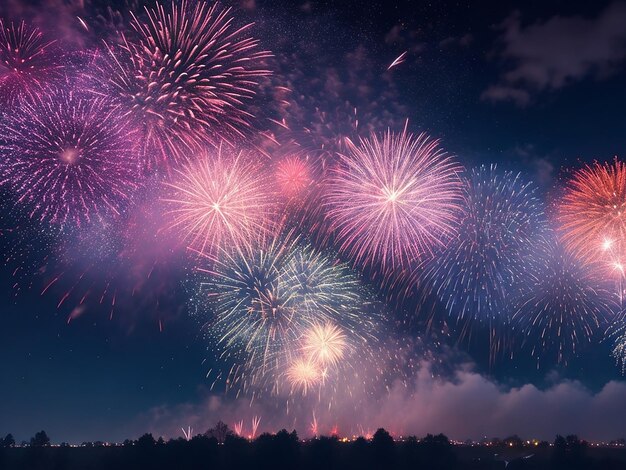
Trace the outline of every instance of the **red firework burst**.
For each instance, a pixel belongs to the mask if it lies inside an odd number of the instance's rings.
[[[595,163],[578,170],[566,184],[566,191],[557,208],[557,219],[560,223],[562,240],[571,251],[590,262],[603,259],[622,264],[626,239],[626,165],[616,159],[613,163]]]

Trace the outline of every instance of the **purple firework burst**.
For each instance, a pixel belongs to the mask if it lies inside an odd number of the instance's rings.
[[[23,22],[16,24],[5,24],[0,18],[0,103],[8,107],[14,106],[20,97],[38,93],[48,84],[57,81],[63,77],[63,69],[54,42],[46,39],[41,31],[35,28],[30,28]]]
[[[135,134],[123,118],[116,114],[113,107],[103,99],[87,99],[74,91],[58,89],[44,96],[34,95],[26,98],[18,110],[0,121],[0,185],[10,190],[20,205],[26,207],[31,216],[60,225],[78,225],[120,213],[127,202],[131,193],[137,186],[138,169],[135,146]]]

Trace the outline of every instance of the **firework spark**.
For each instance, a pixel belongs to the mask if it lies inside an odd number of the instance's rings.
[[[440,255],[430,262],[424,272],[424,278],[429,282],[450,313],[458,316],[459,320],[477,320],[488,324],[494,321],[501,321],[506,308],[507,298],[515,291],[524,275],[522,263],[525,254],[530,253],[533,242],[546,229],[542,205],[536,196],[536,189],[531,184],[523,182],[519,176],[509,172],[499,173],[495,166],[482,166],[471,171],[466,181],[464,198],[465,202],[460,213],[458,235],[451,240]]]
[[[40,93],[46,86],[59,80],[63,77],[62,68],[54,41],[48,41],[38,29],[29,27],[23,22],[17,24],[5,24],[0,18],[0,102],[5,106],[13,106],[23,95],[32,97]]]
[[[344,356],[347,345],[346,341],[347,339],[346,335],[341,328],[331,323],[315,324],[305,333],[303,352],[314,362],[321,365],[336,365]]]
[[[607,163],[603,164],[597,163],[585,167],[576,172],[567,184],[566,192],[558,205],[558,219],[561,223],[563,241],[572,252],[588,260],[592,260],[599,255],[603,254],[608,248],[622,253],[621,247],[626,239],[626,219],[624,215],[626,208],[626,165],[616,159],[613,164]]]
[[[233,428],[236,435],[241,436],[243,436],[243,420],[241,420],[237,422],[236,421]]]
[[[308,391],[320,382],[322,374],[317,364],[309,359],[299,358],[294,361],[288,368],[286,372],[286,377],[291,385],[292,389],[301,391],[302,395],[306,395]]]
[[[333,171],[326,200],[329,216],[343,252],[348,253],[358,264],[373,265],[379,262],[383,268],[401,269],[431,253],[434,245],[441,245],[454,231],[455,215],[461,195],[460,167],[438,147],[438,141],[429,139],[425,134],[415,137],[405,132],[398,134],[387,133],[381,136],[374,135],[369,139],[361,140],[360,147],[353,146],[349,155],[340,155],[340,165]]]
[[[317,420],[315,413],[315,411],[313,411],[312,416],[312,420],[309,425],[309,428],[313,437],[317,437],[319,433],[318,421]]]
[[[263,243],[248,245],[235,250],[224,250],[210,263],[213,267],[200,272],[201,286],[199,298],[202,313],[208,309],[203,305],[208,300],[210,334],[223,356],[236,357],[238,366],[230,384],[245,382],[250,385],[275,387],[286,368],[302,355],[306,333],[317,325],[335,325],[322,328],[323,350],[312,348],[309,354],[331,362],[346,352],[348,343],[359,345],[366,343],[373,320],[372,315],[365,311],[368,301],[358,280],[348,267],[317,252],[292,235],[284,237],[272,237]]]
[[[614,342],[612,352],[612,354],[618,366],[621,366],[622,375],[626,373],[626,323],[620,321],[620,326],[614,328],[610,336],[614,338]]]
[[[302,196],[313,183],[313,176],[309,161],[298,156],[291,156],[279,161],[276,167],[276,178],[282,193],[287,197],[292,198]]]
[[[253,439],[255,438],[260,424],[261,418],[260,416],[255,416],[252,418],[252,422],[251,424],[252,430],[250,438]]]
[[[8,116],[0,124],[0,132],[4,137],[0,145],[0,153],[4,157],[0,166],[0,184],[9,188],[15,195],[19,204],[27,207],[31,216],[62,225],[76,225],[120,215],[138,183],[137,159],[134,149],[134,132],[106,101],[99,99],[88,99],[70,90],[56,90],[44,96],[33,96],[25,99],[20,109]]]
[[[189,441],[192,439],[193,435],[193,427],[192,429],[189,425],[187,429],[183,428],[181,428],[183,435],[185,440]]]
[[[624,268],[626,264],[626,220],[624,213],[626,206],[626,165],[616,159],[612,164],[607,163],[601,164],[596,162],[577,171],[567,183],[565,192],[557,207],[557,219],[560,224],[561,238],[569,250],[587,263],[595,266],[601,277],[615,281],[620,299],[623,299],[626,277]]]
[[[145,10],[146,20],[134,15],[131,24],[134,34],[122,38],[120,47],[107,47],[105,73],[110,77],[107,93],[115,97],[121,108],[144,125],[144,151],[148,168],[158,164],[185,161],[188,154],[207,144],[215,144],[225,137],[242,134],[242,128],[247,126],[250,115],[245,108],[245,102],[254,96],[259,77],[269,73],[262,66],[262,61],[270,55],[258,49],[258,41],[246,36],[251,24],[237,28],[231,9],[201,1],[190,3],[184,1],[179,4],[172,2],[167,6],[159,5]]]
[[[388,71],[394,67],[395,67],[405,62],[408,51],[406,51],[399,55],[387,68]]]
[[[173,181],[166,184],[169,194],[163,199],[168,206],[166,214],[169,219],[169,227],[181,233],[182,239],[195,251],[205,254],[215,253],[221,247],[225,245],[241,246],[245,242],[265,234],[268,229],[274,203],[272,194],[269,190],[264,172],[251,156],[243,152],[234,153],[220,146],[215,155],[208,153],[197,161],[177,171]]]
[[[598,282],[589,266],[554,241],[547,240],[535,246],[536,252],[530,260],[539,265],[527,270],[523,291],[516,297],[512,320],[513,326],[521,332],[531,349],[531,353],[539,359],[544,359],[547,354],[556,352],[556,362],[566,362],[570,356],[578,353],[580,343],[589,343],[598,331],[599,327],[609,319],[618,306],[615,302],[614,296]]]

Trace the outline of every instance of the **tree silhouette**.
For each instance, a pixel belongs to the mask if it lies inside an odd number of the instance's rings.
[[[143,435],[138,439],[136,444],[138,448],[144,449],[153,447],[156,445],[156,441],[151,433],[146,433]]]
[[[12,434],[8,433],[6,436],[1,442],[1,447],[5,447],[6,448],[15,446],[15,440]]]
[[[208,437],[213,437],[217,440],[219,444],[223,444],[228,436],[233,433],[225,423],[220,420],[216,423],[215,427],[210,429],[206,431],[205,435]]]
[[[50,439],[47,435],[45,431],[41,431],[36,433],[34,437],[31,438],[30,442],[30,446],[33,447],[46,447],[50,445]]]
[[[420,460],[431,469],[443,469],[454,468],[456,464],[456,457],[449,439],[443,434],[434,435],[429,434],[421,440],[419,444],[420,452]]]
[[[375,461],[379,465],[393,465],[395,446],[393,439],[389,433],[383,428],[379,428],[375,433],[372,440],[372,448]]]
[[[577,469],[588,468],[589,462],[586,454],[587,446],[586,442],[582,441],[575,435],[569,435],[565,437],[557,435],[554,442],[554,448],[552,456],[552,464],[555,469]]]

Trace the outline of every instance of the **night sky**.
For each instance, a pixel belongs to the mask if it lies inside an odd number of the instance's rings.
[[[623,154],[626,98],[626,2],[536,2],[521,6],[514,2],[310,1],[306,2],[247,0],[233,5],[237,24],[255,23],[248,33],[274,56],[266,62],[273,75],[262,78],[257,96],[249,105],[254,118],[248,132],[268,133],[281,140],[284,133],[274,122],[284,119],[297,136],[309,135],[296,129],[319,129],[309,146],[332,142],[349,131],[355,107],[360,124],[350,138],[391,130],[401,132],[408,118],[408,131],[429,133],[466,168],[492,163],[534,182],[549,215],[557,204],[563,182],[576,169],[595,160],[609,162]],[[55,226],[27,217],[14,203],[6,184],[2,189],[0,240],[4,263],[0,267],[1,316],[0,339],[0,436],[10,432],[21,442],[44,428],[53,441],[122,440],[149,431],[169,437],[179,436],[181,427],[191,426],[200,433],[221,418],[228,423],[261,415],[261,428],[295,427],[305,435],[312,412],[295,407],[289,413],[280,397],[262,396],[251,403],[245,392],[225,391],[223,376],[214,384],[217,370],[225,367],[207,341],[207,327],[193,312],[193,264],[173,253],[134,294],[123,293],[127,277],[104,274],[116,248],[107,248],[116,225],[106,225],[59,234]],[[395,433],[443,432],[456,439],[513,434],[551,439],[555,433],[575,433],[593,440],[617,438],[623,431],[625,381],[611,354],[612,340],[599,336],[563,363],[541,361],[519,352],[501,354],[491,361],[480,329],[467,344],[441,326],[427,332],[416,296],[398,302],[393,288],[381,288],[366,271],[363,281],[382,305],[392,336],[421,342],[410,359],[401,359],[412,394],[392,382],[388,396],[362,399],[369,429],[391,424],[398,415],[406,418]],[[94,49],[111,36],[124,18],[112,26],[101,20],[108,3],[95,0],[89,2],[5,0],[0,7],[0,16],[9,22],[24,19],[58,40],[67,51]],[[160,201],[147,190],[141,192],[141,209],[158,210]],[[347,434],[360,432],[354,423],[321,422],[323,431],[336,425]],[[146,237],[144,251],[171,250]],[[275,88],[285,86],[287,106],[276,103]],[[389,65],[406,50],[403,62],[388,70]],[[110,7],[126,12],[130,8],[116,1]],[[129,265],[143,269],[136,257]],[[92,27],[86,32],[77,17]],[[339,409],[337,420],[350,412]]]

